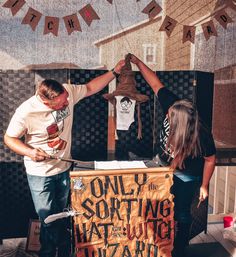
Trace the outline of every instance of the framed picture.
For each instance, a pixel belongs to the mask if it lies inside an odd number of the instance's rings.
[[[40,249],[40,243],[39,239],[40,233],[41,222],[38,220],[32,220],[31,218],[29,226],[27,241],[26,246],[26,251],[29,252],[38,252]]]

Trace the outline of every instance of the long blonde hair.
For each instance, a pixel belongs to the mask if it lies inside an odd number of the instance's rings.
[[[171,167],[175,169],[177,167],[181,169],[184,168],[184,160],[188,157],[195,157],[201,154],[201,150],[199,134],[200,125],[198,113],[196,109],[190,101],[186,100],[181,100],[175,102],[169,109],[168,114],[168,118],[170,126],[169,135],[166,147],[166,149],[170,149],[170,151],[173,155],[173,159],[171,163]]]

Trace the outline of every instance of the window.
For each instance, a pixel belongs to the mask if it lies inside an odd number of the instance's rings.
[[[156,64],[156,46],[158,45],[154,44],[143,44],[144,56],[144,62],[147,64]]]

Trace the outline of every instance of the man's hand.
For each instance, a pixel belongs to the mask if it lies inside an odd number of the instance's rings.
[[[120,74],[121,70],[121,68],[125,65],[125,61],[124,60],[120,60],[116,65],[114,68],[114,71],[118,74]]]
[[[39,148],[37,149],[33,148],[30,146],[24,143],[20,138],[8,136],[6,133],[4,136],[4,141],[7,146],[12,150],[18,154],[22,155],[23,156],[27,156],[32,159],[32,160],[37,162],[42,161],[43,161],[50,158],[50,154],[49,156],[46,152]]]
[[[121,68],[125,65],[125,61],[123,60],[122,60],[118,62],[114,68],[113,71],[109,71],[95,78],[86,84],[87,90],[86,97],[94,94],[100,91],[106,86],[115,78],[115,74],[114,73],[120,74],[121,70]]]
[[[29,156],[32,160],[36,162],[45,161],[46,159],[50,159],[50,154],[49,156],[46,152],[39,148],[38,149],[34,148],[35,149],[31,149],[29,155]]]

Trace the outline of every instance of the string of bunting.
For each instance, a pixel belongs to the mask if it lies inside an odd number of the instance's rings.
[[[165,31],[169,38],[171,34],[178,23],[179,22],[167,15],[166,15],[160,27],[159,31]],[[152,19],[158,15],[162,10],[162,9],[157,3],[155,0],[152,0],[143,10],[142,12],[148,15],[150,20],[151,19]],[[232,18],[228,15],[224,9],[220,9],[222,10],[217,11],[212,17],[217,20],[224,29],[226,29],[228,24],[233,22]],[[217,32],[214,23],[212,19],[210,19],[210,20],[202,24],[201,24],[204,35],[207,41],[211,36],[217,36]],[[195,36],[196,26],[193,26],[183,25],[183,33],[182,42],[185,43],[186,41],[190,41],[192,43],[196,42],[195,41]],[[225,0],[226,6],[228,6],[234,10],[236,10],[236,5],[235,5],[233,0]]]
[[[33,8],[29,7],[27,12],[22,21],[22,24],[29,24],[34,32],[43,14]],[[73,32],[78,31],[82,32],[79,20],[76,12],[72,14],[63,17],[64,23],[66,28],[69,35]],[[51,33],[56,36],[58,36],[59,25],[60,17],[45,16],[44,30],[43,35]],[[88,4],[78,11],[81,16],[84,20],[89,27],[93,20],[99,20],[100,18],[94,9],[91,5],[92,4]],[[149,19],[152,19],[158,15],[162,10],[161,6],[154,0],[152,0],[141,12],[148,15]],[[165,31],[168,37],[169,37],[178,23],[176,20],[167,15],[166,15],[160,27],[159,31]],[[233,22],[232,18],[228,15],[223,8],[215,13],[212,17],[218,21],[223,28],[226,29],[228,24]],[[6,8],[10,8],[13,16],[26,4],[26,0],[7,0],[2,6]],[[204,35],[207,41],[211,36],[217,36],[217,32],[212,18],[211,20],[201,24]],[[183,25],[183,35],[182,42],[190,41],[191,43],[195,43],[195,36],[196,26]],[[226,6],[228,6],[234,10],[236,10],[236,5],[234,4],[234,0],[225,0]],[[111,4],[113,4],[113,0],[105,0]],[[135,0],[138,2],[139,0]]]
[[[22,24],[29,24],[34,32],[43,14],[36,10],[30,7],[29,7],[27,12],[22,21]],[[51,33],[56,36],[58,36],[59,24],[60,17],[45,16],[44,30],[43,35]],[[70,15],[66,16],[63,17],[63,18],[65,26],[69,35],[73,32],[76,31],[82,31],[78,17],[76,12]],[[92,8],[91,4],[88,4],[78,11],[81,16],[84,20],[88,26],[90,26],[93,20],[98,20],[100,19],[93,7]],[[7,0],[3,5],[3,7],[8,8],[10,8],[11,11],[13,16],[26,4],[26,0]],[[112,4],[112,0],[106,0],[111,4]]]

